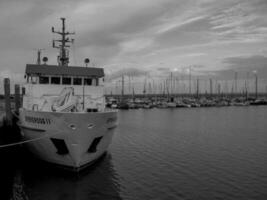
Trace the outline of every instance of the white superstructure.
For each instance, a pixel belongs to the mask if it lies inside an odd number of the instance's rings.
[[[61,17],[63,25],[61,32],[52,30],[54,32],[60,34],[62,38],[58,47],[53,46],[60,49],[60,53],[58,57],[59,65],[46,65],[47,59],[44,59],[45,63],[41,65],[39,53],[37,64],[27,64],[25,74],[26,82],[24,86],[25,92],[23,99],[23,105],[19,112],[19,124],[24,138],[31,140],[38,139],[27,144],[31,152],[43,160],[53,163],[69,167],[73,169],[78,170],[100,157],[107,149],[114,133],[114,129],[117,125],[117,110],[109,110],[105,108],[104,85],[104,72],[102,68],[68,66],[68,55],[66,43],[71,41],[65,36],[72,33],[65,32],[65,19]],[[89,59],[85,61],[88,63]]]

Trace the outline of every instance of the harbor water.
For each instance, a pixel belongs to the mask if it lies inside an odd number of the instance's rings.
[[[1,158],[0,185],[0,199],[20,198],[24,199],[41,200],[60,200],[117,199],[133,200],[144,199],[243,199],[267,199],[267,106],[249,107],[194,108],[164,109],[146,109],[119,111],[119,125],[107,154],[93,166],[78,174],[71,174],[40,163],[18,150],[19,153],[8,154],[11,149],[5,151],[6,155]]]

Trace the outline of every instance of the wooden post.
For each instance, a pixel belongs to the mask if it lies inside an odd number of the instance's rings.
[[[256,72],[255,74],[255,99],[259,98],[258,97],[258,77]]]
[[[25,87],[22,87],[21,93],[21,97],[20,100],[22,106],[23,104],[23,96],[25,95],[26,91]]]
[[[22,87],[22,95],[25,95],[25,87]]]
[[[15,112],[18,113],[19,112],[20,104],[20,86],[17,84],[15,84]]]
[[[5,78],[4,80],[4,84],[5,100],[5,107],[6,117],[6,121],[7,125],[12,125],[12,117],[11,108],[10,93],[10,82],[9,78]]]

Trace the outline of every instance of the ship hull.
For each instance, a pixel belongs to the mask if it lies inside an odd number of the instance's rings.
[[[47,162],[56,164],[56,165],[77,171],[89,165],[99,158],[106,152],[112,140],[117,123],[117,111],[99,112],[76,113],[45,112],[28,110],[21,108],[19,117],[20,117],[19,125],[24,139],[29,141],[26,145],[31,152],[37,157]]]

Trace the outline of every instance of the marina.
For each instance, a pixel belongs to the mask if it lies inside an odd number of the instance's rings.
[[[267,1],[219,0],[152,0],[132,1],[128,0],[68,1],[5,0],[0,2],[0,157],[0,200],[168,200],[267,200],[267,122]]]
[[[257,99],[253,97],[247,98],[239,95],[231,96],[216,96],[218,95],[211,96],[207,95],[203,95],[197,98],[191,95],[183,95],[168,97],[163,96],[159,95],[151,95],[150,97],[139,95],[135,98],[128,96],[113,96],[107,95],[107,107],[113,108],[124,109],[137,109],[142,108],[146,109],[155,108],[185,108],[208,107],[213,107],[236,106],[248,106],[267,105],[267,101],[266,94],[263,94]]]
[[[26,90],[15,84],[14,94],[10,94],[9,80],[5,79],[4,83],[6,90],[1,102],[0,155],[4,162],[0,167],[0,196],[5,199],[57,199],[63,197],[70,200],[77,196],[81,199],[156,199],[203,199],[207,198],[242,199],[246,198],[257,199],[264,199],[267,195],[265,191],[267,184],[265,165],[267,158],[263,152],[266,152],[266,125],[265,120],[267,116],[266,96],[264,93],[247,97],[239,94],[233,95],[213,95],[201,94],[197,97],[189,94],[177,95],[148,95],[136,94],[134,98],[130,95],[105,95],[106,107],[113,110],[120,109],[118,116],[119,125],[117,129],[113,143],[108,150],[89,166],[76,174],[70,173],[60,166],[51,165],[36,158],[25,148],[25,144],[32,144],[44,139],[40,138],[25,140],[21,135],[21,131],[17,125],[18,121],[17,114],[20,107],[23,103],[22,95]],[[27,122],[41,124],[50,122],[41,117],[26,117]]]
[[[1,181],[1,188],[0,193],[1,197],[16,194],[21,196],[25,194],[28,199],[70,199],[82,199],[128,199],[132,200],[143,199],[241,199],[264,199],[267,195],[265,188],[267,187],[266,169],[266,144],[267,140],[266,133],[267,106],[249,106],[247,107],[220,107],[189,109],[154,109],[124,110],[120,111],[118,117],[120,124],[107,154],[100,162],[76,175],[64,172],[38,162],[20,151],[10,156],[6,156],[0,167]],[[6,166],[7,171],[2,170]]]

